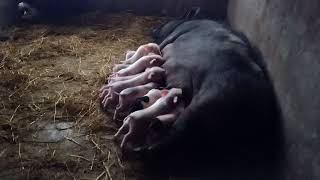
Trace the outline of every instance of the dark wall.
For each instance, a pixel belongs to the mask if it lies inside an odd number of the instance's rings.
[[[178,16],[190,8],[196,6],[201,7],[202,11],[208,16],[213,17],[217,19],[221,19],[226,17],[227,4],[227,0],[141,0],[137,1],[127,0],[111,0],[108,5],[111,9],[119,11],[124,10],[131,10],[135,13],[139,14],[156,15],[161,15]],[[106,3],[106,1],[102,1],[102,3]]]
[[[30,4],[38,9],[40,13],[40,18],[46,19],[47,17],[56,18],[68,16],[77,14],[83,12],[94,10],[104,10],[108,12],[113,11],[117,12],[122,11],[130,11],[136,14],[143,15],[156,15],[179,16],[192,7],[196,6],[201,8],[205,16],[210,17],[217,19],[225,19],[227,10],[227,0],[66,0],[68,1],[62,0],[0,0],[0,26],[12,24],[14,21],[13,14],[18,15],[15,8],[17,7],[18,1],[26,2]]]
[[[5,27],[14,23],[16,17],[15,16],[15,15],[17,11],[16,6],[17,2],[16,4],[15,0],[0,0],[0,31],[1,29],[1,28]]]
[[[234,27],[243,31],[259,46],[266,58],[269,71],[274,82],[276,91],[282,108],[284,119],[285,132],[287,143],[287,167],[286,172],[288,180],[320,180],[320,0],[314,0],[303,1],[299,0],[283,0],[279,1],[261,0],[230,0],[229,11],[229,18],[231,23]]]

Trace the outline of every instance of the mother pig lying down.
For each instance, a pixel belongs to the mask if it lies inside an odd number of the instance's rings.
[[[247,38],[242,34],[233,30],[229,27],[210,20],[196,20],[199,9],[193,9],[179,19],[173,20],[153,31],[154,40],[161,45],[151,43],[139,47],[137,51],[128,53],[127,58],[122,65],[114,69],[114,73],[109,79],[110,84],[103,87],[101,95],[105,109],[120,102],[116,109],[115,119],[119,112],[129,110],[129,115],[124,119],[123,124],[114,137],[118,138],[122,136],[121,147],[133,150],[144,145],[143,149],[150,153],[164,152],[179,149],[185,150],[190,148],[203,147],[210,149],[225,151],[245,151],[249,147],[258,148],[257,152],[266,150],[276,142],[277,125],[279,125],[277,104],[272,84],[268,76],[264,61],[258,50],[252,46]]]
[[[165,84],[165,70],[160,66],[165,62],[161,55],[159,45],[152,43],[140,46],[136,51],[128,51],[126,55],[126,60],[121,64],[117,64],[113,69],[114,72],[107,78],[109,83],[102,87],[100,96],[102,100],[102,105],[104,110],[113,109],[115,108],[113,120],[117,120],[120,113],[128,113],[127,117],[124,119],[123,124],[115,136],[118,140],[124,134],[121,144],[121,147],[131,150],[136,149],[142,146],[146,147],[156,142],[170,127],[184,108],[184,104],[181,98],[182,94],[182,90],[177,88],[167,89],[162,88]]]

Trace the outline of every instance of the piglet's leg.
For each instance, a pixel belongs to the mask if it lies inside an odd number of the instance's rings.
[[[119,138],[122,134],[125,134],[122,140],[120,147],[123,148],[126,143],[133,137],[132,134],[132,127],[130,127],[129,122],[130,124],[130,119],[128,116],[124,121],[123,125],[122,125],[118,131],[114,136],[115,138]]]
[[[115,108],[113,119],[114,121],[117,120],[117,119],[119,115],[117,114],[119,114],[119,110],[117,106],[116,109]]]
[[[103,98],[109,94],[110,90],[110,88],[106,86],[104,86],[100,89],[100,93],[101,92],[99,96],[101,97],[99,98]]]
[[[116,104],[118,101],[118,93],[114,91],[111,92],[110,90],[110,96],[106,96],[103,101],[102,104],[104,105],[104,109],[107,109],[109,105],[110,106],[112,104]]]
[[[113,120],[116,120],[118,118],[119,112],[122,112],[124,108],[125,108],[121,99],[120,97],[119,99],[119,103],[115,110],[113,118]]]
[[[115,138],[119,138],[122,134],[124,134],[128,133],[129,129],[129,126],[128,117],[125,119],[124,120],[123,125],[119,128],[117,132],[114,136]]]
[[[125,109],[126,109],[127,104],[126,103],[125,96],[124,96],[120,94],[119,97],[119,103],[116,108],[114,113],[113,120],[116,120],[118,118],[119,112],[121,112]]]
[[[146,134],[146,130],[149,124],[150,124],[150,120],[148,119],[135,119],[129,115],[124,121],[124,123],[122,126],[115,135],[115,138],[118,138],[121,134],[125,134],[122,140],[120,147],[122,148],[126,147],[125,146],[129,148],[128,145],[132,145],[132,143],[137,142],[144,138]]]
[[[103,99],[102,103],[104,110],[106,110],[109,102],[110,101],[110,97],[107,97],[107,96]]]

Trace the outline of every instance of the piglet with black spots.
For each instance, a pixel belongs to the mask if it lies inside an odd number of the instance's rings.
[[[131,105],[135,102],[136,99],[145,95],[151,90],[156,88],[160,86],[159,85],[155,83],[152,82],[147,84],[128,88],[120,92],[119,97],[119,103],[114,113],[114,118],[112,119],[116,120],[118,116],[119,112],[127,111]]]
[[[146,95],[138,98],[135,101],[131,106],[130,110],[131,114],[133,112],[147,108],[154,104],[157,100],[164,96],[168,94],[169,90],[165,89],[162,90],[158,89],[151,89]]]
[[[122,126],[115,135],[116,139],[122,134],[124,134],[124,137],[121,143],[122,148],[128,144],[126,143],[134,144],[132,143],[138,142],[146,138],[148,132],[148,128],[152,122],[151,120],[161,115],[167,114],[177,107],[179,99],[182,95],[182,89],[173,88],[169,90],[168,94],[162,97],[149,107],[145,109],[131,113],[130,115],[126,117]]]

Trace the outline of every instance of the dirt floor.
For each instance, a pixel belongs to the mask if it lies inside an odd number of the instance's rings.
[[[123,59],[127,49],[136,49],[139,45],[151,41],[149,35],[151,28],[162,23],[164,19],[153,17],[139,17],[129,14],[121,14],[103,15],[94,13],[88,15],[69,20],[65,24],[55,25],[47,25],[39,24],[35,25],[25,24],[12,28],[9,32],[11,38],[9,41],[0,43],[0,179],[146,179],[138,162],[127,162],[121,160],[121,154],[117,145],[112,140],[113,135],[118,127],[112,122],[110,117],[101,111],[99,102],[98,91],[111,69],[113,64]]]

